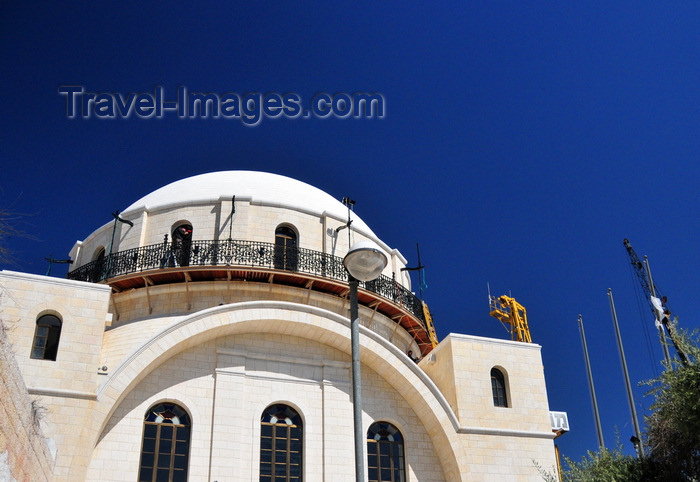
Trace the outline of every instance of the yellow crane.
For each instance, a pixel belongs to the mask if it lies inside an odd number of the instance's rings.
[[[497,298],[489,295],[490,315],[509,325],[508,329],[510,330],[512,340],[529,343],[532,343],[525,307],[518,303],[514,298],[504,295]]]
[[[430,341],[433,349],[438,345],[438,340],[434,326],[432,317],[427,304],[428,303],[422,302],[422,305],[427,328]]]

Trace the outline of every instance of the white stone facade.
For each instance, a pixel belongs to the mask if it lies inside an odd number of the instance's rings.
[[[355,481],[348,302],[344,283],[311,273],[282,273],[270,267],[192,266],[164,266],[87,283],[11,272],[0,272],[2,312],[19,367],[30,394],[39,395],[48,409],[45,432],[56,443],[55,481],[138,481],[145,417],[150,408],[161,402],[174,402],[188,413],[191,423],[187,472],[189,481],[260,481],[261,415],[268,405],[279,403],[292,407],[303,420],[303,481]],[[388,422],[400,431],[403,441],[406,481],[541,480],[534,463],[551,470],[556,463],[539,345],[451,334],[431,351],[410,326],[419,317],[394,300],[361,289],[360,320],[364,432],[376,421]],[[159,243],[181,223],[193,225],[193,240],[235,239],[270,243],[278,226],[291,226],[298,235],[298,247],[340,257],[348,251],[348,230],[335,231],[346,222],[346,208],[325,193],[297,181],[267,174],[228,172],[200,176],[166,186],[130,206],[120,215],[134,224],[107,223],[73,248],[74,269],[93,261],[100,247],[115,253]],[[63,321],[56,360],[31,359],[37,320],[44,313],[56,314]],[[354,241],[371,240],[390,258],[384,275],[410,290],[404,257],[381,241],[353,213]],[[508,407],[494,407],[490,370],[495,367],[505,375]],[[426,355],[416,364],[407,353]],[[232,195],[237,197],[231,226]]]

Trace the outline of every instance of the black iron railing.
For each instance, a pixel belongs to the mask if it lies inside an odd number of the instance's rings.
[[[346,281],[348,277],[342,258],[312,250],[279,246],[269,243],[240,240],[193,241],[188,245],[177,246],[167,240],[162,243],[116,252],[72,270],[66,275],[69,279],[92,282],[102,282],[118,276],[157,269],[176,268],[188,266],[245,266],[255,268],[267,268],[309,274],[340,281]],[[395,279],[382,275],[378,279],[368,282],[360,282],[360,287],[377,294],[404,308],[424,323],[422,303],[414,294],[401,285]]]

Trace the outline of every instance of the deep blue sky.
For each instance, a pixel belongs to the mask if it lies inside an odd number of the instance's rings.
[[[47,256],[66,257],[71,246],[142,196],[176,179],[211,171],[235,169],[262,170],[298,178],[338,197],[349,196],[357,201],[356,212],[387,242],[415,263],[415,244],[420,243],[429,288],[425,292],[440,338],[451,332],[507,338],[499,322],[488,315],[486,283],[496,295],[510,293],[527,308],[534,341],[542,347],[551,410],[568,411],[572,431],[558,440],[562,453],[577,459],[597,442],[576,315],[583,314],[607,446],[614,446],[616,429],[629,452],[632,428],[606,292],[612,287],[633,382],[658,375],[662,354],[645,304],[639,305],[622,240],[627,236],[640,255],[649,254],[654,276],[685,328],[698,328],[698,217],[700,73],[700,5],[688,2],[542,2],[509,2],[353,4],[347,7],[311,3],[231,4],[178,2],[143,5],[139,2],[74,6],[3,3],[0,9],[0,109],[0,206],[25,215],[18,226],[36,239],[10,239],[18,270],[44,274]],[[387,100],[385,119],[265,119],[255,128],[230,119],[182,119],[170,114],[161,119],[66,119],[66,99],[57,93],[60,85],[81,85],[89,92],[149,92],[161,84],[172,101],[178,86],[201,92],[295,92],[307,103],[318,92],[378,92]],[[643,388],[634,388],[640,416],[651,403]]]

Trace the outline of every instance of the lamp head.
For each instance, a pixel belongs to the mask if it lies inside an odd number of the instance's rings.
[[[387,265],[388,261],[386,255],[373,243],[369,241],[361,241],[352,246],[344,258],[343,263],[350,275],[357,280],[366,282],[376,279]]]

